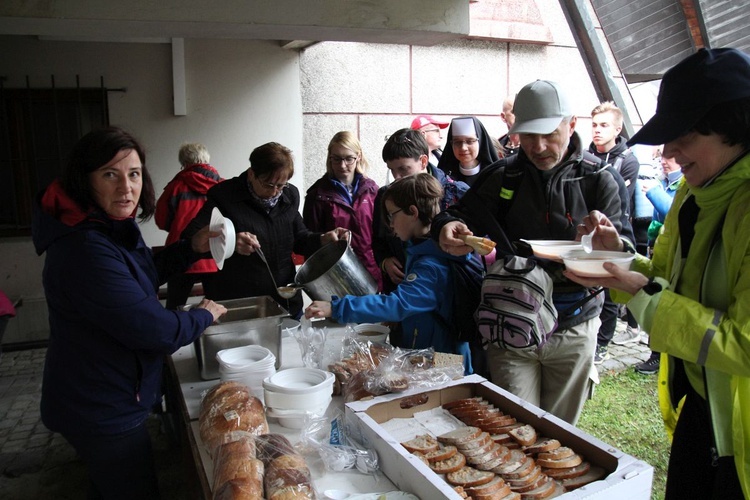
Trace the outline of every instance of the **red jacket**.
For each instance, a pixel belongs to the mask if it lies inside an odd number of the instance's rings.
[[[352,249],[360,261],[374,278],[380,290],[382,283],[382,276],[374,257],[372,246],[372,226],[374,207],[374,202],[378,189],[377,184],[371,179],[362,176],[359,180],[357,191],[353,196],[351,205],[335,187],[327,174],[315,182],[308,190],[306,194],[303,212],[303,218],[306,226],[313,231],[326,232],[341,226],[352,231]]]
[[[155,222],[159,228],[169,232],[166,241],[166,246],[179,240],[182,232],[203,206],[206,201],[206,194],[209,189],[223,180],[215,168],[208,164],[196,164],[185,167],[166,186],[163,193],[158,200],[155,215]],[[214,272],[218,270],[213,259],[202,259],[195,262],[185,273],[197,273]]]

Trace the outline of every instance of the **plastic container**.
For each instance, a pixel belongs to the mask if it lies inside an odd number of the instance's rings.
[[[583,249],[563,254],[563,260],[567,269],[578,275],[586,277],[607,277],[612,275],[602,267],[605,262],[611,262],[623,269],[629,269],[631,261],[635,258],[635,254],[624,252],[602,251],[593,251],[587,254]]]

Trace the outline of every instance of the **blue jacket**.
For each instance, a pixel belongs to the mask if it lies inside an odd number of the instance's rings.
[[[433,347],[437,352],[457,353],[464,350],[451,339],[449,333],[434,319],[433,310],[448,320],[452,314],[451,310],[453,289],[449,264],[449,259],[458,260],[470,259],[471,255],[461,256],[453,256],[442,251],[434,240],[426,240],[408,246],[404,280],[392,293],[366,296],[346,296],[332,301],[332,317],[341,323],[390,321],[402,323],[404,345],[396,346],[406,348],[424,348]]]
[[[38,254],[46,253],[43,280],[49,313],[50,334],[42,386],[41,413],[43,422],[50,430],[64,434],[109,435],[125,432],[144,422],[154,404],[161,399],[161,372],[165,356],[194,341],[214,321],[211,313],[203,309],[180,312],[166,310],[157,299],[158,286],[174,271],[186,269],[191,262],[192,253],[187,242],[173,244],[154,257],[142,238],[139,228],[133,219],[113,220],[101,212],[78,213],[72,226],[58,204],[49,204],[49,196],[36,202],[33,226],[33,240]],[[54,183],[48,192],[57,187],[58,201],[62,196],[64,209],[76,211],[75,204]]]

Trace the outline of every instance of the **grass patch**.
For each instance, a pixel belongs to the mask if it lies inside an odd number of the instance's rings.
[[[648,463],[654,467],[654,479],[651,500],[660,500],[664,498],[670,442],[666,433],[658,406],[657,385],[657,377],[638,374],[631,369],[617,373],[611,372],[601,375],[601,382],[596,388],[593,399],[586,402],[577,427],[624,452]]]

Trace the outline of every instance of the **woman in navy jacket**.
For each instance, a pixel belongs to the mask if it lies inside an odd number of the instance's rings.
[[[48,429],[62,434],[74,447],[90,471],[90,498],[159,498],[150,440],[145,423],[150,410],[161,398],[161,373],[164,357],[192,342],[227,309],[206,299],[191,311],[166,311],[157,298],[158,287],[171,275],[183,271],[208,249],[209,228],[205,228],[190,242],[181,240],[154,256],[144,241],[134,217],[140,207],[139,220],[150,218],[155,210],[154,189],[146,167],[144,150],[130,134],[115,127],[87,133],[74,147],[63,175],[40,194],[35,205],[33,240],[38,254],[46,253],[43,281],[49,313],[50,333],[42,386],[41,417]]]

